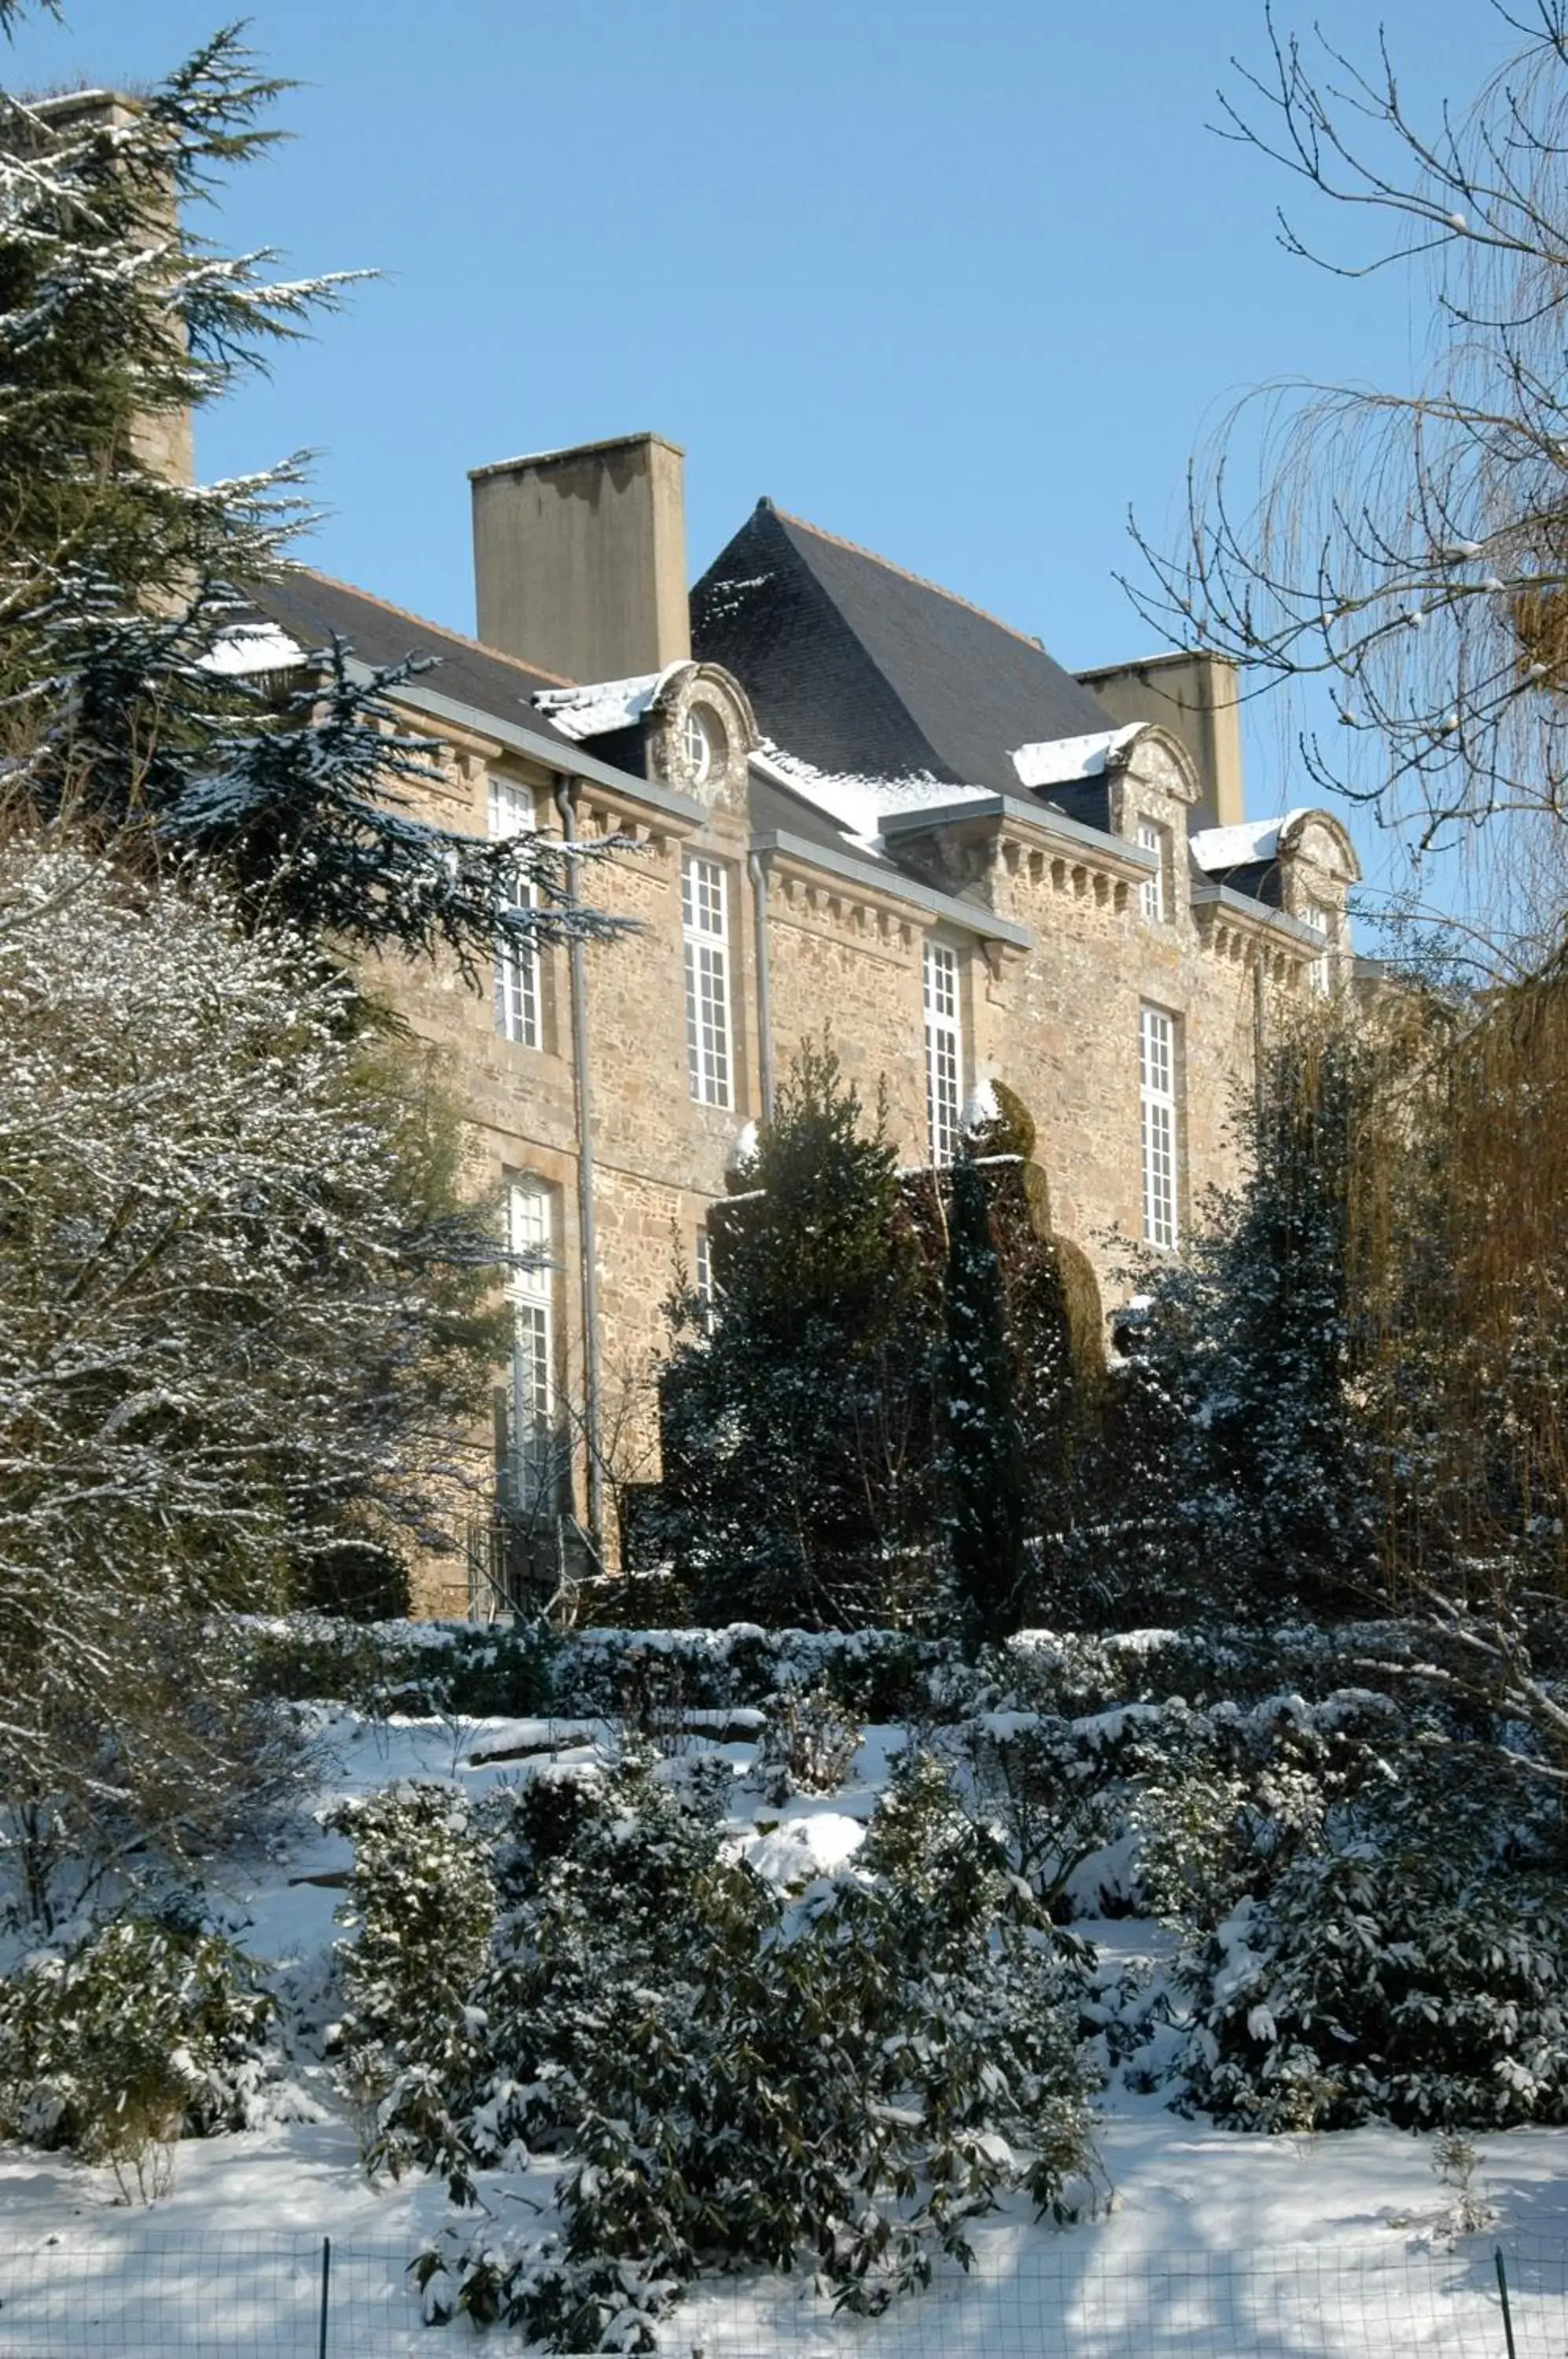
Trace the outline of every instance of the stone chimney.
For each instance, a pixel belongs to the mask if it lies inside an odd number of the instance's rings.
[[[1076,674],[1118,723],[1160,724],[1181,743],[1196,766],[1203,794],[1189,817],[1190,831],[1236,824],[1245,819],[1237,669],[1226,658],[1209,653],[1173,652],[1136,662]]]
[[[683,451],[657,434],[639,434],[507,461],[471,471],[479,639],[505,653],[575,682],[618,679],[655,672],[691,655],[683,506]]]

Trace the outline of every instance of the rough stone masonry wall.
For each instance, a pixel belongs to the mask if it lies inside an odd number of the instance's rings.
[[[825,1028],[846,1079],[857,1088],[868,1124],[874,1120],[884,1086],[889,1135],[903,1163],[924,1162],[926,1156],[925,1073],[921,964],[922,929],[908,914],[873,907],[866,898],[785,872],[768,880],[769,981],[777,1076],[782,1081],[803,1045],[822,1043]]]
[[[1055,1226],[1088,1252],[1107,1299],[1114,1299],[1127,1245],[1142,1237],[1139,1010],[1152,1004],[1178,1019],[1179,1217],[1185,1228],[1207,1189],[1236,1175],[1233,1116],[1237,1091],[1250,1084],[1253,1049],[1253,988],[1249,966],[1217,960],[1203,948],[1190,909],[1178,906],[1162,923],[1140,914],[1136,887],[1047,852],[1035,861],[1026,852],[1014,867],[999,866],[996,897],[999,909],[1032,929],[1037,946],[1025,956],[1008,956],[983,1000],[979,1049],[1028,1105],[1037,1123],[1037,1154],[1050,1180]]]

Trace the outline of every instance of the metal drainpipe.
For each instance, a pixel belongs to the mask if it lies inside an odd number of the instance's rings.
[[[768,951],[767,922],[767,865],[762,856],[755,853],[748,854],[748,870],[753,894],[757,1019],[762,1109],[765,1118],[771,1119],[774,1097],[774,1069],[771,1030]]]
[[[573,939],[568,949],[572,1066],[578,1131],[578,1189],[582,1291],[584,1334],[584,1390],[583,1419],[587,1464],[588,1537],[595,1558],[603,1561],[603,1485],[599,1450],[601,1372],[600,1364],[592,1096],[588,1059],[587,986],[583,942]],[[578,899],[580,864],[572,848],[578,839],[569,778],[558,773],[552,791],[567,850],[566,885],[572,902]]]

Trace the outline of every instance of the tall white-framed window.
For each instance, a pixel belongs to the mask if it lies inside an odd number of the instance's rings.
[[[1170,832],[1157,822],[1145,819],[1138,821],[1137,838],[1139,847],[1156,854],[1158,864],[1153,873],[1139,885],[1138,893],[1140,913],[1147,919],[1162,923],[1168,915],[1166,874],[1170,847]]]
[[[508,1475],[513,1505],[524,1508],[535,1506],[551,1487],[555,1468],[553,1344],[552,1203],[549,1186],[532,1175],[519,1175],[508,1183],[506,1201],[507,1250],[510,1255],[528,1257],[527,1266],[508,1267],[506,1291],[512,1312],[512,1360],[508,1406]]]
[[[959,958],[957,952],[948,945],[927,939],[923,951],[923,987],[926,1049],[929,1155],[932,1165],[951,1164],[959,1145],[963,1070]]]
[[[1324,949],[1312,962],[1307,971],[1308,988],[1317,996],[1328,996],[1333,987],[1333,915],[1327,906],[1315,899],[1309,899],[1302,905],[1301,920],[1324,939]]]
[[[1176,1075],[1176,1021],[1167,1011],[1145,1004],[1140,1009],[1139,1028],[1143,1235],[1146,1242],[1163,1248],[1174,1248],[1178,1241],[1178,1117]]]
[[[701,1103],[727,1108],[732,1103],[726,876],[723,865],[694,854],[686,854],[682,867],[682,904],[690,1095]]]
[[[541,1046],[539,959],[536,944],[512,937],[498,940],[494,961],[494,1007],[495,1030],[505,1038],[533,1049]],[[491,776],[488,789],[488,831],[492,841],[506,841],[535,832],[538,818],[531,790],[510,780]],[[528,882],[514,875],[501,886],[502,908],[531,908],[536,905],[537,889]]]

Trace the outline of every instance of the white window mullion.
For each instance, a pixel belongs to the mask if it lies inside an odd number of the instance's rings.
[[[732,1103],[726,882],[722,864],[688,854],[682,867],[682,905],[690,1095],[699,1102],[726,1108]]]
[[[1164,1011],[1146,1005],[1140,1011],[1140,1091],[1143,1230],[1144,1241],[1162,1248],[1174,1248],[1178,1241],[1178,1144],[1174,1018]]]
[[[958,1148],[962,1097],[962,1043],[957,952],[942,943],[927,940],[922,954],[927,1063],[928,1135],[930,1159],[934,1166],[950,1164]]]
[[[494,960],[495,1028],[504,1038],[535,1049],[541,1045],[539,966],[537,945],[513,936],[498,939]],[[489,782],[488,825],[492,841],[506,841],[535,831],[537,821],[532,792],[510,780],[492,777]],[[500,898],[502,908],[528,909],[537,906],[537,892],[532,884],[514,875],[501,886]]]

